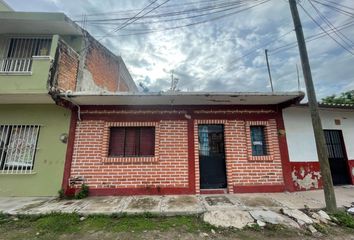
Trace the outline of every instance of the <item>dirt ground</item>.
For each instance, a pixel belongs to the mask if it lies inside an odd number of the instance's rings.
[[[294,240],[302,239],[341,240],[354,240],[354,229],[342,226],[329,226],[327,225],[315,226],[319,232],[312,234],[306,229],[297,230],[277,225],[267,225],[264,229],[257,226],[240,230],[234,229],[216,228],[203,222],[198,216],[158,217],[149,215],[131,216],[105,216],[101,215],[84,217],[74,214],[52,214],[40,216],[15,216],[0,215],[0,240],[23,239],[47,239],[53,240],[57,239],[62,240],[66,239],[91,240],[98,239],[103,240],[120,239],[124,240],[143,239],[149,240],[162,239],[170,240],[173,239],[189,240],[206,239],[218,239],[233,240],[244,239],[248,240],[259,239],[266,240],[270,239],[281,240],[285,239]]]

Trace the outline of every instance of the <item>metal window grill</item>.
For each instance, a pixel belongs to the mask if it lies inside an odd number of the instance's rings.
[[[262,156],[267,155],[267,151],[265,135],[265,127],[263,126],[251,126],[250,130],[251,132],[252,153],[253,156]]]
[[[34,163],[34,159],[35,153],[37,149],[37,142],[40,126],[38,125],[0,125],[0,174],[27,174],[32,172]]]
[[[44,56],[49,55],[51,43],[51,38],[31,38],[11,38],[9,41],[7,54],[5,58],[1,62],[1,69],[0,71],[5,72],[27,72],[31,71],[32,65],[32,56]]]

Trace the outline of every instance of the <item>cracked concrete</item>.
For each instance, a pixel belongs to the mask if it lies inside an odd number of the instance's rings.
[[[205,214],[205,219],[220,225],[229,226],[230,223],[235,227],[240,227],[233,221],[236,219],[241,219],[248,223],[248,213],[254,218],[253,224],[257,222],[274,223],[285,223],[296,228],[300,225],[310,224],[313,222],[323,222],[330,221],[324,212],[314,211],[308,216],[298,210],[307,207],[314,210],[324,208],[325,204],[323,190],[316,190],[314,191],[287,193],[269,193],[202,195],[134,196],[123,196],[91,197],[80,200],[59,200],[51,197],[47,198],[31,197],[0,197],[0,212],[8,214],[47,214],[53,212],[62,212],[66,213],[75,212],[83,215],[94,214],[115,214],[119,213],[136,214],[147,213],[170,216],[178,215]],[[342,186],[340,187],[335,187],[337,202],[339,207],[350,206],[354,198],[354,186]],[[297,222],[292,219],[299,220]]]

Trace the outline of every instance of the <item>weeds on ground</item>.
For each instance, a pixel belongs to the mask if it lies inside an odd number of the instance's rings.
[[[334,216],[338,221],[338,223],[339,225],[354,229],[354,217],[348,213],[344,211],[338,211],[338,212],[333,214],[332,216]]]
[[[329,228],[325,225],[318,223],[314,223],[313,226],[317,231],[323,234],[327,235],[329,234],[329,230],[328,230]]]
[[[77,199],[82,199],[88,197],[89,193],[89,188],[86,184],[82,184],[79,192],[76,193],[74,198]]]

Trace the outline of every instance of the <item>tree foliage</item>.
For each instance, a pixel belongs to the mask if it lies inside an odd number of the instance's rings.
[[[324,98],[322,98],[322,103],[333,104],[354,104],[354,90],[349,91],[341,93],[339,96],[334,95],[328,96]]]

